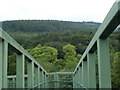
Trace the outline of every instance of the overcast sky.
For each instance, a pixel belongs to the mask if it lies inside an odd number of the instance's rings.
[[[26,19],[30,19],[49,20],[56,20],[73,21],[89,21],[102,22],[105,17],[115,1],[116,0],[0,0],[0,21],[9,20],[17,20]]]

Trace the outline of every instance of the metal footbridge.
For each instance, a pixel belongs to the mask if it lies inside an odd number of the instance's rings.
[[[97,88],[96,83],[96,74],[95,61],[97,57],[98,63],[98,74],[99,84],[98,88],[112,88],[111,81],[110,64],[109,47],[108,38],[111,33],[117,28],[120,23],[120,0],[116,0],[106,17],[103,22],[100,26],[87,47],[75,69],[74,72],[57,72],[49,73],[42,67],[41,66],[28,52],[11,37],[1,28],[0,29],[0,89],[9,88],[24,88],[28,89],[39,88],[39,89],[44,88],[82,88],[86,89],[93,88]],[[10,47],[16,54],[16,75],[8,76],[8,53]],[[27,70],[27,74],[25,74],[25,62],[27,63],[26,65]],[[97,53],[97,54],[95,53],[96,51]]]

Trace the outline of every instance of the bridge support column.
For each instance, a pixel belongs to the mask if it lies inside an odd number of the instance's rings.
[[[110,66],[110,60],[109,51],[109,47],[108,40],[106,39],[99,39],[97,40],[98,54],[98,62],[99,76],[99,88],[111,88],[111,81]]]
[[[28,75],[28,88],[33,88],[34,84],[34,62],[33,61],[29,62],[28,60],[27,64],[27,68],[28,72],[27,71]]]
[[[87,87],[88,89],[88,65],[86,64],[88,64],[86,60],[84,61],[83,59],[82,66],[82,70],[83,68],[82,73],[82,78],[83,76],[82,82],[83,86]]]
[[[88,88],[96,88],[96,77],[95,64],[96,57],[95,53],[89,53],[87,54],[88,66]]]
[[[24,71],[25,73],[24,69],[25,65],[25,58],[23,54],[19,55],[17,55],[16,65],[17,63],[16,68],[17,68],[16,71],[16,88],[24,88],[25,86]]]

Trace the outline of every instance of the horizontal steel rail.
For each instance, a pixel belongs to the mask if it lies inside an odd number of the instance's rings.
[[[52,73],[48,73],[48,75],[54,75],[56,73],[59,75],[73,75],[73,72],[56,72]]]
[[[27,66],[28,80],[28,88],[30,88],[34,87],[34,83],[35,85],[39,85],[39,83],[42,83],[46,81],[47,79],[48,74],[43,68],[29,53],[20,45],[1,28],[0,29],[0,89],[4,88],[8,88],[8,78],[12,78],[10,77],[11,76],[7,77],[8,63],[8,49],[9,51],[8,46],[15,54],[16,52],[16,74],[17,72],[16,77],[16,87],[14,88],[23,88],[25,87],[24,82],[25,84],[24,76],[25,78],[25,61],[27,62]],[[45,89],[45,86],[44,87]]]
[[[47,73],[43,68],[31,55],[19,44],[11,37],[3,30],[2,29],[1,27],[0,30],[0,38],[6,41],[10,46],[13,50],[15,50],[16,53],[20,54],[24,54],[28,59],[32,61],[38,66],[47,74]]]
[[[96,57],[95,52],[97,49],[98,57],[98,61],[99,77],[99,88],[111,88],[111,82],[110,69],[110,65],[109,48],[108,41],[107,39],[111,33],[115,30],[120,23],[120,0],[116,0],[109,12],[105,18],[103,22],[98,29],[88,46],[82,56],[79,62],[74,71],[74,78],[75,82],[76,80],[80,82],[81,84],[81,81],[83,85],[88,88],[96,88],[96,84],[95,67],[95,63]],[[75,85],[74,87],[76,87]]]
[[[15,88],[16,86],[16,75],[11,75],[7,76],[9,82],[8,83],[8,88]],[[37,85],[32,86],[34,87],[27,89],[30,90],[28,89],[39,88],[43,88],[43,86],[47,83],[49,82],[47,81],[45,81],[40,83]],[[24,78],[26,78],[25,82],[26,80],[25,84],[25,88],[28,88],[27,83],[28,75],[24,75]],[[11,84],[12,82],[12,86]],[[45,86],[44,88],[46,88]]]

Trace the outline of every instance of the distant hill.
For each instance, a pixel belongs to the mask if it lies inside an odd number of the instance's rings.
[[[50,20],[15,20],[11,21],[4,21],[3,24],[3,29],[6,31],[14,32],[19,31],[24,32],[35,33],[50,32],[59,32],[70,31],[77,32],[75,31],[93,32],[97,30],[100,24],[101,23],[91,22],[74,22],[66,21]]]

